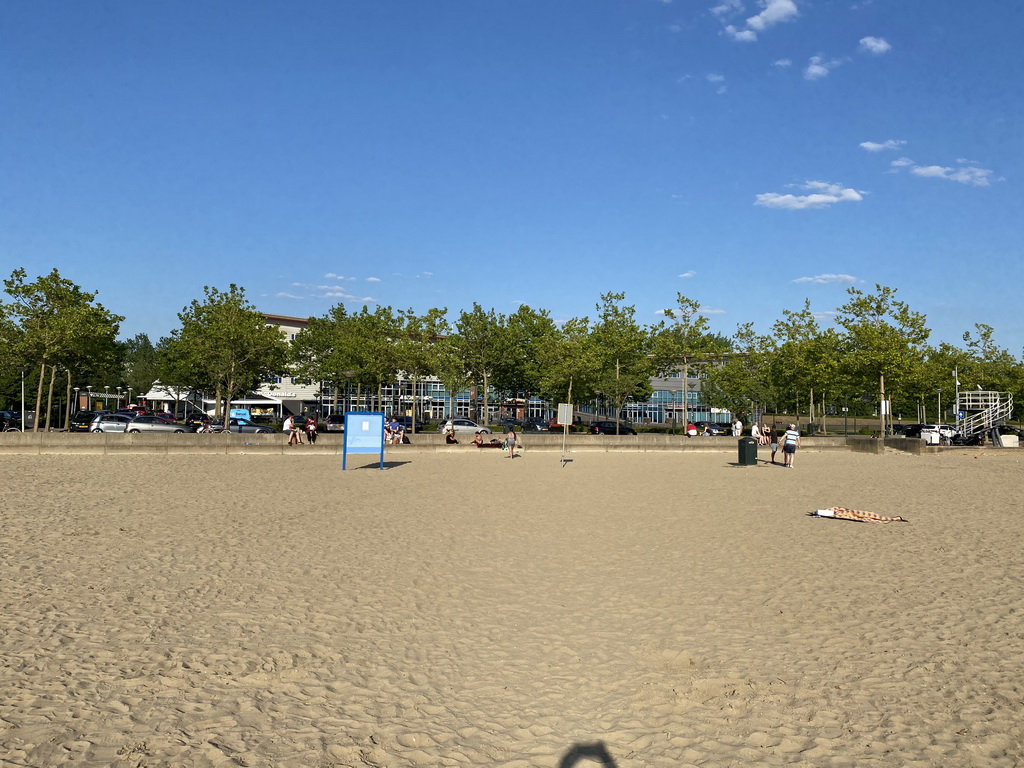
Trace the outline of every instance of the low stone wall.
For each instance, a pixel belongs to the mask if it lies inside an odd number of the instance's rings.
[[[316,445],[288,446],[284,434],[105,434],[50,432],[0,433],[0,454],[97,454],[106,455],[130,453],[165,454],[239,454],[243,453],[282,454],[295,452],[340,455],[343,447],[341,433],[321,433]],[[565,450],[575,452],[719,452],[738,456],[738,441],[732,437],[688,437],[681,435],[648,433],[632,436],[593,435],[574,433],[565,437]],[[409,434],[410,445],[386,447],[388,452],[451,452],[476,451],[470,435],[460,436],[460,445],[447,445],[438,433]],[[560,452],[563,447],[563,435],[556,433],[529,433],[522,436],[524,451]],[[801,450],[848,450],[847,437],[802,437]],[[768,458],[770,449],[761,445],[758,450],[759,457]],[[493,434],[489,439],[501,437]]]

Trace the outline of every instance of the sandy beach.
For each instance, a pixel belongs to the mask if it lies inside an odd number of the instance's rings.
[[[800,451],[795,468],[734,466],[732,454],[578,454],[563,467],[556,453],[527,452],[512,462],[496,451],[391,455],[383,472],[369,455],[353,457],[344,473],[338,456],[292,454],[281,456],[6,456],[0,537],[0,763],[4,766],[251,766],[505,766],[517,768],[600,765],[620,768],[747,765],[1012,767],[1024,763],[1024,531],[1019,512],[1022,450],[955,451],[927,456]],[[806,512],[835,505],[906,517],[911,522],[875,525],[809,518]]]

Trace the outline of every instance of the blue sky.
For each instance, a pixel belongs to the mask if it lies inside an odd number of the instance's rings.
[[[592,314],[601,292],[624,291],[642,323],[654,323],[680,292],[702,303],[716,331],[729,334],[746,321],[766,332],[784,309],[801,309],[806,298],[826,322],[851,286],[887,285],[928,319],[933,341],[956,342],[978,322],[994,326],[998,343],[1021,355],[1024,116],[1024,55],[1019,41],[1024,5],[953,0],[625,0],[190,2],[32,2],[0,5],[0,272],[24,266],[32,278],[56,267],[125,318],[123,336],[145,331],[155,340],[177,326],[177,313],[208,285],[240,284],[260,310],[295,316],[321,315],[336,304],[468,310],[473,302],[510,314],[522,303],[550,310],[556,320]]]

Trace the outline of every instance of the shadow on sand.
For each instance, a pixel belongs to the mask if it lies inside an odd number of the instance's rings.
[[[605,746],[603,742],[599,741],[591,744],[575,744],[569,749],[558,764],[558,768],[571,768],[581,761],[590,761],[598,763],[605,768],[617,768],[617,765]]]

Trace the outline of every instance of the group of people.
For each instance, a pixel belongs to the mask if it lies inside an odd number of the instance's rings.
[[[783,452],[783,466],[792,468],[796,450],[800,443],[800,433],[795,424],[790,424],[788,429],[780,435],[776,423],[769,426],[765,424],[758,425],[755,421],[751,428],[751,436],[758,441],[759,446],[771,447],[771,463],[776,464],[776,455],[781,441]]]
[[[282,427],[283,431],[288,437],[288,445],[299,445],[303,444],[302,434],[305,430],[309,445],[315,445],[318,434],[318,421],[316,415],[309,415],[306,419],[305,423],[302,427],[297,425],[293,416],[289,415],[285,420]]]
[[[384,431],[384,443],[392,445],[401,445],[405,438],[405,427],[399,422],[395,416],[392,416],[390,420],[385,424]]]

